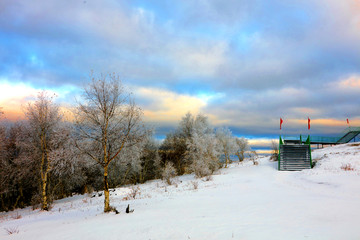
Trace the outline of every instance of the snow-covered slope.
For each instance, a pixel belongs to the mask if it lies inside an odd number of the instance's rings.
[[[29,208],[9,213],[0,213],[0,239],[134,239],[307,239],[360,239],[360,180],[359,147],[349,144],[313,151],[313,158],[319,161],[314,169],[297,172],[280,172],[276,170],[277,163],[269,162],[268,158],[261,158],[259,166],[254,166],[249,162],[242,165],[234,164],[214,175],[212,180],[196,179],[191,175],[179,177],[174,185],[169,186],[158,180],[130,188],[120,188],[112,192],[111,204],[121,211],[119,215],[102,213],[103,207],[103,196],[76,196],[56,201],[49,213]],[[128,204],[136,211],[126,215],[125,210]],[[349,163],[353,170],[346,171],[340,167]],[[134,200],[130,198],[134,188],[139,192]],[[6,230],[19,232],[9,235]]]

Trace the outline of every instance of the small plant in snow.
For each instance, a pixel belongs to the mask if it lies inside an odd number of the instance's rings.
[[[350,163],[346,164],[342,164],[341,169],[342,169],[346,171],[355,171],[355,170],[351,165]]]
[[[139,187],[132,187],[131,190],[130,195],[132,199],[133,199],[137,198],[135,197],[139,195],[140,197],[141,192]]]
[[[134,188],[136,187],[131,187],[131,191],[122,199],[126,201],[128,200],[132,200],[137,198],[135,197],[141,194],[140,188],[138,187]]]
[[[251,162],[252,160],[253,164],[253,165],[257,165],[260,163],[256,160],[258,159],[258,155],[256,151],[254,151],[254,150],[250,152],[250,158],[249,158]]]
[[[196,181],[191,181],[192,187],[193,185],[194,190],[198,189],[198,182]]]
[[[18,227],[11,227],[7,228],[4,228],[8,235],[16,234],[19,233]]]
[[[205,181],[211,181],[213,179],[212,175],[209,175],[205,177]]]
[[[16,219],[20,219],[23,217],[17,212],[13,215],[11,215],[11,218]]]
[[[172,183],[172,178],[176,176],[177,174],[176,170],[173,164],[174,163],[169,162],[167,163],[166,163],[165,167],[162,173],[162,179],[169,185],[173,184]]]

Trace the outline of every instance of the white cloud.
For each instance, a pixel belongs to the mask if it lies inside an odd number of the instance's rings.
[[[170,58],[174,65],[175,71],[177,75],[187,77],[191,76],[194,77],[215,77],[218,67],[224,64],[227,60],[226,53],[228,49],[227,43],[222,41],[210,43],[209,42],[193,41],[194,42],[188,41],[181,41],[173,42],[168,45],[168,49],[170,54]]]

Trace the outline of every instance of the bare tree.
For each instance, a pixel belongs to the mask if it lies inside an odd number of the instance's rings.
[[[87,85],[84,89],[82,98],[84,102],[79,102],[75,113],[76,119],[76,129],[77,139],[76,144],[81,153],[100,164],[103,168],[104,184],[104,212],[108,212],[113,209],[110,205],[109,194],[108,171],[109,164],[121,155],[124,148],[130,147],[140,143],[145,137],[147,132],[142,122],[142,110],[136,106],[130,95],[124,88],[120,81],[119,76],[115,74],[103,75],[96,77],[92,74],[91,76],[91,83]]]
[[[25,114],[28,120],[29,126],[29,134],[32,140],[28,142],[31,145],[32,155],[27,157],[33,157],[38,159],[39,165],[41,183],[42,209],[47,211],[49,206],[48,197],[48,185],[49,175],[52,165],[52,161],[50,157],[53,148],[52,143],[56,138],[56,129],[62,118],[57,105],[53,101],[53,97],[49,97],[44,91],[39,93],[35,102],[33,103],[29,103],[25,109]]]
[[[238,158],[240,163],[241,162],[243,161],[245,156],[245,152],[250,150],[249,143],[248,145],[248,140],[242,137],[243,138],[237,138],[236,137],[235,142],[237,149],[235,152],[235,154]]]

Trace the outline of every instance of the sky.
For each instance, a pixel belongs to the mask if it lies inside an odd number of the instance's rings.
[[[196,0],[192,1],[106,0],[34,0],[30,1],[10,0],[0,0],[0,107],[9,121],[23,118],[22,107],[40,91],[45,90],[56,93],[58,103],[65,108],[72,107],[83,86],[88,83],[91,70],[96,74],[116,72],[134,96],[135,102],[143,108],[146,122],[154,126],[160,138],[173,129],[187,112],[206,114],[215,127],[228,126],[236,136],[243,136],[253,139],[269,139],[279,135],[279,117],[284,119],[282,134],[307,134],[307,117],[311,119],[311,135],[337,135],[347,127],[346,122],[348,117],[351,126],[360,126],[360,0],[295,0],[291,1],[277,0]]]

